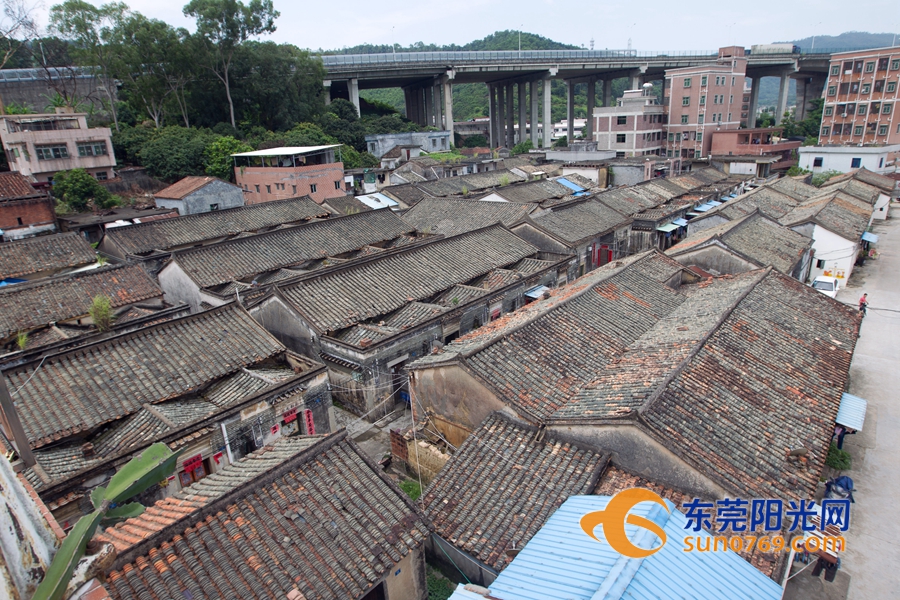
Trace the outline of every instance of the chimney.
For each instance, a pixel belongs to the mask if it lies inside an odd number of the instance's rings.
[[[93,458],[95,454],[94,451],[94,447],[92,443],[89,442],[82,445],[81,449],[83,458]]]

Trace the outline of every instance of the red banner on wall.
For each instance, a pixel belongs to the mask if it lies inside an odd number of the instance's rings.
[[[315,425],[312,411],[306,408],[303,412],[304,416],[304,420],[306,427],[306,431],[307,435],[315,435]]]

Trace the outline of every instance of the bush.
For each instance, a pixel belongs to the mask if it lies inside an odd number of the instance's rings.
[[[464,143],[464,147],[469,148],[473,148],[486,147],[489,145],[489,141],[486,136],[480,134],[477,134],[466,137]]]
[[[830,467],[837,470],[843,471],[851,469],[852,459],[849,453],[843,450],[838,449],[836,445],[832,443],[829,448],[825,463]]]
[[[809,174],[811,172],[796,165],[795,166],[790,167],[786,173],[786,175],[790,177]]]
[[[833,170],[829,170],[813,175],[811,182],[813,186],[820,187],[826,183],[831,178],[841,174],[841,172]]]
[[[248,152],[254,150],[251,146],[230,136],[224,136],[216,139],[204,149],[205,174],[228,181],[234,181],[234,172],[232,154],[243,152]]]
[[[411,480],[405,480],[400,482],[399,486],[403,492],[407,494],[415,502],[421,495],[421,488],[419,484],[415,481]]]
[[[119,204],[120,200],[111,194],[108,190],[98,183],[96,179],[83,169],[79,168],[68,171],[59,172],[53,178],[53,195],[67,207],[72,210],[81,212],[88,209],[91,202],[98,208],[109,208]],[[58,215],[61,209],[57,207]]]
[[[205,153],[207,146],[215,141],[215,135],[208,131],[176,126],[167,126],[157,131],[155,135],[140,148],[139,157],[141,163],[151,175],[169,182],[174,182],[188,176],[205,174]]]
[[[428,600],[448,600],[453,593],[456,586],[449,580],[445,577],[437,570],[429,565],[426,565],[426,583],[428,594]]]
[[[529,139],[515,145],[511,152],[515,155],[526,154],[533,148],[533,142]]]

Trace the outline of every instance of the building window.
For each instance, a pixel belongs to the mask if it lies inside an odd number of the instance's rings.
[[[616,158],[624,158],[625,156],[625,152],[623,151],[617,151],[616,154]]]
[[[851,161],[851,168],[860,168],[861,164],[861,158],[852,158]]]
[[[867,106],[868,105],[860,103],[858,107],[857,114],[861,115],[865,115],[867,111]]]
[[[829,136],[830,130],[831,129],[827,126],[824,126],[822,129],[822,135],[825,136]]]
[[[105,142],[85,142],[83,143],[77,143],[78,154],[82,157],[91,156],[104,156],[108,155],[108,150]]]
[[[684,78],[683,87],[686,88],[690,88],[691,86],[691,78]]]
[[[702,142],[702,138],[703,134],[702,132],[697,132],[696,135],[696,141],[698,142]]]
[[[825,106],[824,112],[825,116],[832,116],[833,114],[833,107],[831,106],[827,106],[826,108]]]
[[[625,143],[626,141],[626,135],[624,134],[617,134],[616,137],[616,143]]]
[[[823,165],[823,157],[814,157],[813,162],[813,167],[822,167]]]
[[[880,112],[881,108],[881,103],[879,102],[873,102],[870,107],[870,114],[877,114]]]
[[[875,62],[873,61],[871,62],[866,62],[865,67],[865,71],[866,73],[870,73],[875,71]]]
[[[37,154],[39,160],[64,159],[69,157],[67,147],[66,145],[54,145],[52,146],[37,146],[35,147]]]
[[[884,88],[884,84],[886,82],[883,80],[878,80],[874,82],[874,92],[878,93],[883,92]]]
[[[706,104],[706,97],[705,95],[701,95],[699,99],[699,103],[701,106]]]
[[[891,70],[896,70],[900,69],[900,59],[893,59],[891,62]]]
[[[433,148],[436,148],[437,146],[437,141],[436,139],[432,139],[431,142]]]
[[[670,142],[674,141],[674,133],[668,133],[668,141]]]
[[[105,181],[108,179],[108,175],[106,171],[99,171],[94,174],[95,178],[99,181]]]
[[[882,108],[882,114],[886,115],[891,113],[891,110],[892,104],[889,103],[885,103]]]
[[[688,106],[690,103],[690,97],[683,97],[682,100],[682,106]]]
[[[861,92],[863,94],[869,94],[871,89],[871,85],[867,83],[862,85]]]
[[[296,185],[292,185],[292,192],[295,196],[297,193],[297,187]]]
[[[256,183],[255,188],[256,193],[260,193],[260,185]]]
[[[831,68],[830,75],[835,76],[839,75],[840,68],[839,65],[832,65]]]
[[[271,193],[271,186],[267,184],[266,187],[267,193]]]
[[[862,73],[863,69],[863,62],[864,61],[860,60],[854,63],[854,72],[858,73]]]
[[[884,71],[888,70],[888,68],[889,58],[885,57],[884,58],[880,58],[878,61],[878,71]]]
[[[679,132],[675,134],[675,141],[677,142],[681,142],[682,140],[682,133]]]
[[[862,135],[863,133],[863,126],[856,126],[854,129],[854,135]]]
[[[336,190],[340,190],[341,188],[341,186],[340,181],[335,181],[334,184]]]
[[[734,96],[732,95],[730,95],[730,98],[729,102],[730,104],[734,102]]]
[[[681,124],[688,124],[688,115],[682,115],[681,118]]]
[[[213,203],[209,205],[209,210],[211,211],[215,211],[219,210],[219,204],[217,203]]]
[[[315,184],[310,184],[310,193],[316,193],[317,191],[317,185]]]
[[[730,122],[731,122],[732,118],[732,113],[728,113],[727,117],[727,121]]]
[[[702,114],[698,115],[698,124],[703,124],[704,122],[704,117],[706,117]]]
[[[819,269],[824,269],[825,267],[825,260],[823,259],[817,259],[816,264],[816,268]]]
[[[617,119],[617,125],[626,125],[627,123],[627,117],[625,116],[618,116]]]
[[[892,93],[896,91],[896,82],[888,82],[886,88],[887,93]]]
[[[850,86],[849,82],[845,83],[841,83],[840,86],[840,95],[844,95],[848,94],[850,90]]]
[[[666,152],[666,156],[668,157],[672,157],[673,155],[673,151],[671,150],[667,150]]]
[[[882,136],[887,135],[888,130],[888,126],[886,125],[880,125],[878,129],[878,135]]]
[[[707,86],[708,82],[708,76],[705,76],[705,75],[701,77],[701,86]]]
[[[830,96],[835,96],[836,94],[836,86],[829,86],[827,91],[827,95]]]

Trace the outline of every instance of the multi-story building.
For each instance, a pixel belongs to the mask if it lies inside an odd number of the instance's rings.
[[[652,84],[646,82],[642,89],[625,91],[623,97],[617,100],[616,106],[595,108],[591,120],[591,135],[599,150],[613,150],[618,158],[665,154],[665,127],[666,119],[665,108],[652,93]]]
[[[335,158],[335,151],[340,145],[304,147],[283,147],[233,154],[236,184],[243,189],[246,205],[291,198],[307,195],[319,204],[328,199],[345,196],[343,163]]]
[[[666,71],[664,103],[668,113],[668,128],[665,154],[670,157],[694,158],[709,155],[712,142],[710,132],[718,130],[737,129],[748,124],[750,92],[745,90],[745,77],[747,62],[744,47],[721,47],[715,64],[696,66]]]
[[[69,109],[57,109],[56,113],[44,114],[0,115],[0,134],[10,170],[18,172],[36,182],[49,182],[57,172],[78,168],[83,168],[99,180],[107,180],[114,176],[115,161],[109,128],[88,128],[86,113],[74,113]]]
[[[826,86],[820,140],[821,144],[855,145],[868,144],[900,144],[900,119],[896,115],[898,109],[896,105],[900,99],[900,45],[895,47],[847,52],[833,54]]]

